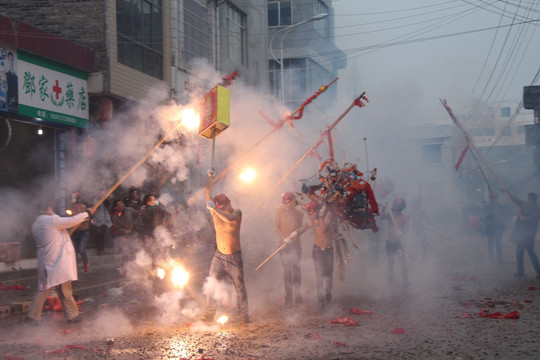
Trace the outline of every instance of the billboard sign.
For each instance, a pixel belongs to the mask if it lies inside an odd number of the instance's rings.
[[[87,74],[83,71],[48,60],[22,51],[18,51],[18,110],[19,114],[52,122],[84,128],[88,127],[89,117],[87,83]]]

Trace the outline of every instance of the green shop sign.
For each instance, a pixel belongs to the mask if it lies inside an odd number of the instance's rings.
[[[53,122],[86,128],[88,124],[89,114],[88,108],[87,75],[84,71],[79,70],[18,50],[19,100],[19,106],[18,110],[20,114]]]

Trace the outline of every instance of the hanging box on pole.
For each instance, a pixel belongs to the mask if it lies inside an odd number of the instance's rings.
[[[199,135],[211,139],[229,127],[230,97],[229,89],[221,86],[217,85],[204,96],[201,102]]]

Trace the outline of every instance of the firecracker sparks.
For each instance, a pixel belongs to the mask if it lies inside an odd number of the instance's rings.
[[[163,279],[165,276],[165,270],[162,268],[157,268],[157,274],[156,274],[158,278]]]
[[[189,279],[189,274],[182,265],[177,266],[173,267],[172,278],[173,285],[180,288],[181,289],[186,285]]]
[[[227,315],[223,315],[217,319],[217,322],[223,326],[228,320],[228,316]]]
[[[67,215],[71,216],[72,215],[72,211],[68,209],[67,208],[66,213]]]
[[[243,182],[248,183],[252,182],[255,178],[257,174],[255,170],[255,169],[250,167],[245,170],[240,174],[240,178]]]
[[[187,108],[183,110],[181,116],[182,120],[182,124],[185,128],[189,130],[198,129],[200,122],[200,115],[196,113],[194,109],[192,108]]]

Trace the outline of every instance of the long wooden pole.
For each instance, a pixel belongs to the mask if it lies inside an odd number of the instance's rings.
[[[258,266],[255,269],[255,271],[257,271],[264,265],[273,257],[287,245],[288,245],[288,243],[284,243],[269,256]]]
[[[281,128],[281,126],[276,126],[258,141],[248,149],[241,154],[238,158],[229,165],[214,178],[214,183],[220,181],[228,171],[241,161],[247,156],[257,147],[275,132]],[[324,86],[325,90],[333,84],[339,79],[336,76],[331,82]],[[299,112],[304,106],[303,104],[298,107],[295,111],[290,114],[293,115]],[[282,125],[285,121],[284,119],[280,125]]]
[[[172,135],[180,126],[182,122],[180,122],[172,130],[159,140],[149,152],[142,158],[121,178],[106,192],[98,202],[91,207],[91,210],[96,210],[116,189],[120,185],[140,166],[145,162],[156,149],[162,145],[164,141]],[[70,235],[76,230],[78,225],[70,230],[69,235]]]
[[[254,212],[273,192],[290,174],[308,155],[322,143],[324,136],[321,136],[317,142],[307,150],[305,154],[291,167],[279,181],[275,184],[257,204],[250,214]],[[363,92],[360,96],[355,99],[351,104],[333,123],[326,131],[331,131],[350,111],[364,96],[366,92]]]
[[[519,217],[521,217],[519,210],[519,208],[512,199],[491,168],[476,146],[474,144],[468,133],[459,121],[445,100],[440,99],[440,101],[447,111],[452,119],[463,133],[469,145],[477,154],[493,177],[496,182],[507,197],[514,210]]]

